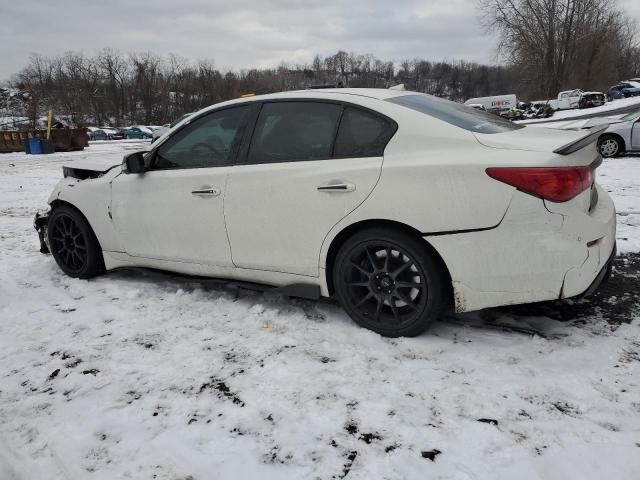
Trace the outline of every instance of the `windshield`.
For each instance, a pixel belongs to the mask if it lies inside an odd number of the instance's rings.
[[[640,118],[640,110],[637,110],[621,117],[621,120],[624,121],[629,121],[636,120]]]
[[[428,115],[458,127],[475,133],[492,134],[505,132],[523,128],[523,126],[517,124],[493,114],[451,101],[425,94],[399,96],[386,100]]]

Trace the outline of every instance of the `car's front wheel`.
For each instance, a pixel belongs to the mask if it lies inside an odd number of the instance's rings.
[[[55,208],[50,215],[47,230],[49,245],[52,254],[57,264],[67,275],[77,278],[90,278],[101,274],[105,270],[101,247],[94,233],[89,224],[82,214],[70,206],[65,205]]]
[[[610,158],[618,156],[622,151],[622,146],[620,141],[617,137],[610,135],[606,135],[601,138],[598,144],[599,150],[602,157],[606,158]]]
[[[448,297],[448,280],[443,268],[421,239],[386,227],[379,227],[361,231],[348,239],[341,247],[336,257],[333,270],[333,283],[335,291],[344,309],[359,325],[389,337],[414,336],[424,332],[431,322],[442,312]]]

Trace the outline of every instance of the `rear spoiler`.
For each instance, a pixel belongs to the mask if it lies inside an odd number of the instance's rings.
[[[553,153],[556,153],[560,155],[568,155],[577,151],[585,147],[593,142],[597,140],[601,133],[608,128],[608,124],[604,124],[593,128],[589,130],[589,134],[575,141],[565,145],[553,151]]]

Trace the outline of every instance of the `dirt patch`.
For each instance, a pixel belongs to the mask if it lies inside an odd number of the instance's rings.
[[[225,398],[231,400],[235,404],[243,408],[245,405],[244,401],[242,401],[236,392],[231,391],[224,381],[215,377],[211,377],[209,381],[202,384],[200,388],[198,393],[202,393],[207,390],[216,392],[220,398]]]
[[[631,322],[640,310],[640,253],[620,255],[615,259],[611,276],[607,282],[600,286],[597,292],[588,298],[574,299],[500,308],[500,310],[523,316],[545,316],[561,321],[573,321],[596,315],[600,316],[611,325],[618,325]]]

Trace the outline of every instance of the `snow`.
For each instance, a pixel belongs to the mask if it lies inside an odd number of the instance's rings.
[[[640,108],[640,97],[631,97],[610,101],[601,106],[585,109],[578,109],[560,110],[556,111],[550,119],[531,119],[518,121],[515,123],[526,124],[533,124],[543,122],[558,120],[580,118],[590,118],[597,114],[603,113],[625,107],[636,105]]]
[[[0,479],[207,479],[394,478],[487,479],[640,479],[640,312],[630,310],[631,323],[616,323],[606,309],[597,307],[585,317],[562,321],[543,316],[533,306],[523,315],[506,309],[445,317],[426,335],[412,339],[386,339],[356,326],[334,303],[289,300],[267,293],[259,293],[218,282],[151,272],[118,271],[87,282],[63,276],[50,256],[41,256],[31,220],[61,175],[61,164],[82,157],[117,159],[149,142],[94,142],[86,151],[37,156],[14,153],[0,156]],[[611,192],[619,210],[619,249],[624,252],[640,252],[640,158],[605,159],[598,180]]]

